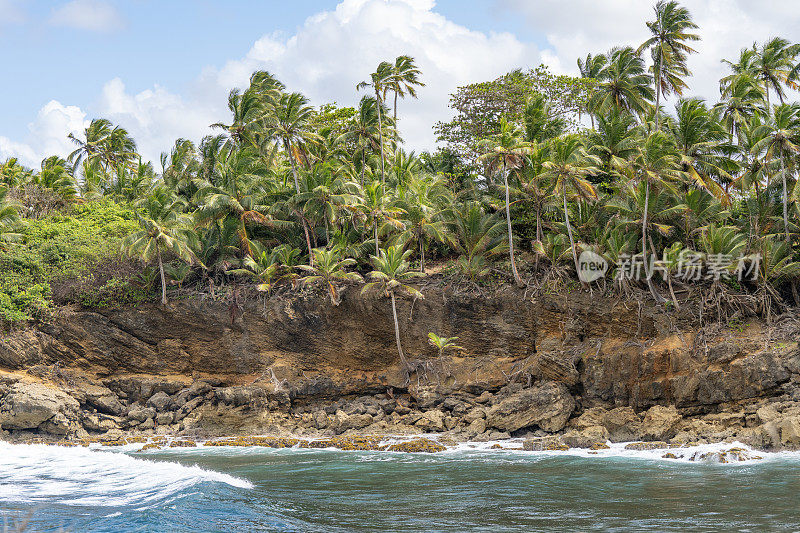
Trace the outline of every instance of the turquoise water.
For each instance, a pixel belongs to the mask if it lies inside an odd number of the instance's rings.
[[[140,453],[0,444],[0,508],[7,522],[28,517],[34,531],[226,531],[573,531],[578,530],[633,531],[731,531],[800,530],[800,459],[795,455],[768,456],[762,461],[728,465],[661,460],[654,454],[612,453],[594,456],[462,449],[434,455],[316,450],[272,450],[260,448],[206,448]]]

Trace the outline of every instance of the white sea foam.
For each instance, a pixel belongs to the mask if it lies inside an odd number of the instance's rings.
[[[194,485],[205,482],[218,482],[241,488],[253,488],[248,481],[226,474],[205,470],[197,466],[185,466],[174,462],[151,461],[113,452],[52,446],[11,444],[0,442],[0,502],[31,502],[42,501],[72,505],[109,506],[144,505],[170,498]]]

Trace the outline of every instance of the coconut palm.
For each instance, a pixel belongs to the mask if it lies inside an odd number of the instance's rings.
[[[400,193],[397,205],[402,211],[402,218],[404,222],[404,229],[398,237],[398,241],[403,245],[416,242],[419,255],[421,272],[425,273],[425,250],[427,241],[446,242],[449,238],[443,215],[447,207],[452,201],[452,196],[441,179],[416,177],[411,179],[408,184]]]
[[[377,104],[380,152],[380,157],[381,187],[385,182],[385,163],[383,133],[383,115],[382,110],[384,102],[383,96],[392,82],[392,78],[394,71],[394,66],[390,63],[384,61],[379,64],[375,72],[370,75],[370,81],[363,81],[356,85],[356,89],[359,90],[369,87],[373,89]]]
[[[578,58],[577,63],[581,78],[590,80],[599,81],[604,75],[604,70],[608,63],[608,58],[603,54],[594,55],[588,54],[585,59]],[[588,113],[590,117],[592,129],[595,128],[594,114],[590,111]]]
[[[108,119],[93,119],[90,124],[84,131],[84,138],[80,139],[71,133],[67,137],[79,147],[69,154],[68,160],[73,164],[74,168],[78,168],[82,161],[98,162],[106,172],[120,164],[130,166],[136,157],[136,145],[132,138],[125,129],[119,126],[114,126]]]
[[[183,213],[183,204],[172,192],[159,187],[149,195],[139,201],[136,205],[145,212],[138,215],[140,230],[130,234],[122,241],[122,248],[129,256],[136,256],[146,263],[156,258],[161,279],[162,292],[161,303],[167,305],[166,282],[162,253],[169,252],[177,258],[190,263],[196,262],[197,258],[187,242],[191,235],[189,230],[191,219]]]
[[[230,91],[228,98],[228,107],[232,114],[231,124],[215,123],[210,127],[225,130],[228,137],[238,147],[255,146],[255,130],[259,128],[267,110],[264,100],[256,91],[247,90],[243,91],[236,88]]]
[[[417,99],[416,88],[426,86],[419,78],[421,74],[420,69],[416,66],[414,58],[406,55],[402,55],[397,57],[386,85],[386,90],[392,90],[394,99],[393,104],[393,116],[394,124],[397,124],[397,101],[398,97],[403,98],[407,95]]]
[[[514,255],[513,235],[510,210],[510,190],[508,178],[510,171],[516,169],[522,164],[524,155],[530,151],[530,143],[524,140],[522,129],[508,122],[505,118],[501,118],[499,130],[497,134],[479,143],[480,147],[485,153],[479,158],[488,164],[489,171],[499,171],[503,179],[505,194],[505,207],[507,226],[509,253],[513,277],[517,285],[524,285],[518,272]]]
[[[396,306],[396,295],[401,294],[407,294],[420,299],[424,298],[423,294],[416,289],[404,283],[423,274],[410,270],[410,264],[406,258],[411,254],[411,250],[403,251],[400,246],[390,246],[385,249],[381,249],[378,256],[370,256],[374,270],[367,275],[372,281],[365,285],[361,293],[378,289],[386,296],[391,298],[393,319],[397,348],[402,363],[405,369],[409,368],[408,364],[402,349]]]
[[[454,350],[463,350],[464,348],[454,343],[458,340],[458,336],[450,337],[441,337],[432,332],[428,332],[429,344],[437,349],[439,357],[442,357],[445,351],[449,349]]]
[[[7,197],[8,189],[5,185],[0,185],[0,248],[3,242],[13,242],[21,239],[22,235],[14,231],[21,225],[21,220],[18,214],[18,205]]]
[[[321,248],[313,249],[315,256],[314,266],[298,265],[297,268],[308,274],[300,278],[300,282],[304,284],[324,284],[329,294],[331,302],[334,306],[338,306],[341,300],[341,296],[338,289],[338,284],[344,282],[352,282],[361,281],[362,277],[358,273],[346,271],[351,267],[356,265],[356,260],[349,258],[342,258],[337,250],[328,250]]]
[[[747,73],[733,76],[726,85],[721,84],[722,100],[713,106],[727,128],[732,143],[734,135],[745,124],[754,116],[762,114],[766,102],[764,91],[754,77]]]
[[[394,196],[386,192],[379,181],[375,180],[363,187],[362,195],[354,205],[347,207],[357,213],[364,219],[366,228],[372,228],[376,257],[380,252],[379,230],[384,225],[394,228],[402,228],[403,224],[399,217],[403,213],[402,209],[396,206]]]
[[[696,41],[700,39],[698,35],[690,32],[698,27],[691,19],[689,11],[685,8],[679,6],[678,2],[674,1],[659,0],[654,8],[655,20],[645,23],[652,34],[639,48],[639,53],[646,49],[650,50],[653,60],[651,71],[654,75],[655,87],[655,110],[656,130],[660,125],[660,104],[661,96],[673,93],[681,95],[687,86],[682,78],[691,74],[686,65],[687,54],[697,52],[688,45],[686,41]]]
[[[651,76],[647,74],[644,62],[640,55],[631,47],[614,48],[608,55],[609,60],[608,65],[602,72],[600,81],[589,99],[589,108],[594,113],[606,113],[615,108],[623,110],[627,112],[641,115],[647,111],[654,96]]]
[[[365,184],[364,176],[367,163],[367,155],[368,149],[379,153],[381,149],[381,131],[379,122],[380,112],[377,99],[371,96],[363,96],[360,101],[355,114],[347,123],[341,136],[342,142],[354,142],[357,146],[361,157],[360,174],[360,184]]]
[[[782,183],[783,223],[786,242],[790,241],[790,236],[788,212],[789,196],[786,163],[788,159],[800,152],[798,145],[800,141],[800,107],[796,104],[791,105],[784,104],[776,106],[768,122],[760,127],[756,134],[762,138],[753,146],[754,153],[764,153],[768,164],[773,162],[777,158],[780,164],[780,172]]]
[[[554,142],[551,151],[550,159],[544,163],[547,177],[552,180],[556,190],[562,198],[564,219],[567,230],[576,272],[580,272],[576,247],[569,215],[568,202],[568,197],[570,193],[580,198],[597,199],[597,191],[593,184],[586,178],[590,175],[597,175],[600,171],[598,166],[602,163],[597,156],[589,154],[577,135],[569,135],[558,139]]]
[[[486,257],[504,252],[508,242],[502,237],[505,229],[502,221],[498,219],[495,213],[486,213],[481,205],[476,202],[468,202],[454,210],[448,224],[451,232],[455,238],[452,244],[460,255],[459,262],[464,272],[468,273],[473,280],[477,277],[481,277],[489,271],[486,265]]]

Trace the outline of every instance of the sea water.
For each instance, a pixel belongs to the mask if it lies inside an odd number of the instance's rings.
[[[754,454],[762,459],[725,464],[709,461],[691,461],[690,457],[732,447],[720,445],[691,450],[681,449],[676,459],[663,459],[664,451],[631,451],[618,444],[604,451],[532,452],[492,449],[491,443],[460,446],[438,454],[337,451],[333,450],[202,447],[137,452],[133,446],[119,449],[90,449],[0,443],[0,513],[10,531],[27,521],[27,531],[328,531],[671,531],[800,531],[800,453]],[[521,444],[504,442],[506,448]]]

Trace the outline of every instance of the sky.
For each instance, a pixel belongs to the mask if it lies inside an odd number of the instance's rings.
[[[155,162],[179,137],[200,141],[212,123],[229,121],[225,97],[232,88],[245,86],[253,70],[270,70],[292,90],[304,93],[315,104],[355,105],[360,97],[354,88],[382,61],[405,53],[416,58],[426,86],[419,91],[419,99],[399,103],[400,128],[409,150],[434,149],[433,123],[452,117],[447,100],[457,86],[494,78],[515,68],[532,68],[544,62],[556,73],[577,74],[576,57],[606,51],[614,45],[638,45],[648,36],[645,21],[652,18],[652,3],[646,0],[268,0],[166,0],[0,0],[0,161],[14,156],[29,166],[37,166],[46,155],[67,155],[73,148],[66,135],[81,132],[93,118],[105,117],[129,130],[144,157]],[[800,42],[800,0],[686,0],[681,3],[691,11],[703,40],[695,45],[698,53],[690,57],[690,93],[716,102],[719,78],[726,73],[721,58],[734,59],[742,48],[776,35]]]

